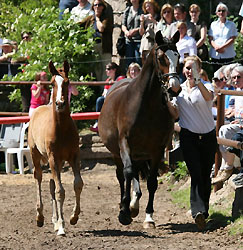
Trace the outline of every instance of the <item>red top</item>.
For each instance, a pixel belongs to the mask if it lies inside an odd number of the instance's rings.
[[[40,106],[40,105],[44,105],[46,101],[46,94],[47,96],[50,92],[51,91],[44,89],[46,88],[42,88],[40,94],[38,98],[35,98],[31,93],[31,98],[30,107],[32,108],[36,108]],[[35,84],[33,84],[31,88],[31,92],[33,90],[37,90],[37,85]]]

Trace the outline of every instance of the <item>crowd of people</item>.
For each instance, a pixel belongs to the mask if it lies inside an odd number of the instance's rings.
[[[230,148],[220,144],[220,151],[222,155],[222,163],[218,175],[212,178],[212,167],[214,163],[217,144],[215,125],[215,110],[217,89],[221,89],[243,91],[243,66],[238,63],[232,63],[236,55],[234,48],[234,43],[238,33],[235,23],[227,19],[228,8],[222,1],[218,4],[215,11],[217,19],[209,25],[200,20],[201,9],[196,3],[189,6],[188,13],[184,4],[179,3],[174,6],[167,3],[160,7],[156,0],[130,0],[123,14],[121,28],[125,37],[125,58],[126,76],[122,75],[118,64],[112,61],[112,36],[114,24],[113,10],[110,4],[103,0],[93,0],[91,4],[88,0],[61,0],[59,6],[61,10],[60,19],[65,8],[69,8],[71,12],[71,18],[75,22],[84,27],[92,26],[95,31],[95,50],[101,60],[100,67],[95,67],[96,78],[99,82],[106,80],[109,84],[105,85],[102,95],[96,100],[96,111],[100,112],[107,93],[113,82],[121,80],[126,77],[131,78],[137,77],[145,60],[154,44],[154,39],[156,32],[161,32],[164,37],[171,39],[175,33],[179,32],[179,40],[176,45],[180,56],[179,63],[179,72],[181,84],[180,90],[174,89],[178,96],[174,97],[170,105],[178,116],[181,130],[179,135],[180,143],[184,158],[191,177],[191,213],[200,231],[205,228],[208,215],[211,185],[226,181],[234,173],[238,174],[233,181],[236,188],[243,188],[243,162],[242,149]],[[243,97],[226,95],[225,100],[225,125],[220,128],[219,137],[242,142],[243,134]],[[48,103],[50,96],[50,91],[40,83],[46,80],[46,72],[39,72],[36,76],[36,84],[32,84],[29,94],[31,93],[29,114],[31,115],[34,109],[40,105]],[[10,62],[11,58],[17,47],[13,42],[3,38],[1,42],[2,55],[0,57],[0,62]],[[212,61],[214,76],[211,84],[206,71],[202,69],[202,61]],[[14,74],[8,64],[0,67],[0,79],[5,74]],[[234,158],[236,154],[241,159],[241,169],[234,170]],[[98,133],[98,121],[89,129]],[[25,32],[21,38],[27,41],[30,37],[30,33]],[[243,18],[243,3],[238,14]],[[210,50],[205,44],[207,37],[210,45]],[[242,20],[240,32],[243,35],[243,22]],[[22,58],[27,61],[27,54]]]

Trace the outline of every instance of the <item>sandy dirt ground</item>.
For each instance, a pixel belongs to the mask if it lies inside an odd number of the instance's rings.
[[[38,228],[35,221],[36,187],[34,179],[32,174],[20,175],[10,175],[0,174],[0,249],[50,249],[48,250],[61,249],[131,249],[194,249],[239,249],[242,247],[243,237],[239,236],[230,236],[227,229],[228,228],[216,227],[203,233],[197,231],[196,226],[190,217],[186,216],[186,210],[178,207],[173,203],[168,188],[168,183],[160,184],[157,191],[154,205],[155,210],[154,217],[156,224],[156,229],[143,230],[142,224],[145,217],[145,208],[148,196],[145,181],[141,185],[143,194],[140,204],[140,213],[133,221],[131,225],[125,226],[121,225],[118,221],[119,203],[120,196],[118,183],[116,179],[114,166],[103,164],[98,164],[91,170],[82,171],[82,176],[85,184],[81,196],[81,213],[78,223],[74,226],[69,225],[69,217],[73,208],[74,200],[73,183],[72,185],[73,177],[71,170],[62,174],[62,180],[66,192],[66,196],[64,206],[64,214],[66,225],[66,237],[57,236],[53,231],[53,226],[51,220],[51,201],[49,191],[49,174],[44,172],[42,185],[43,195],[45,223],[43,227]]]

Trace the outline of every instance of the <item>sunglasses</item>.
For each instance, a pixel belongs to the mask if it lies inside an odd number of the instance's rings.
[[[218,12],[222,12],[223,13],[227,11],[225,9],[221,9],[219,10],[218,11]]]
[[[232,79],[240,79],[242,77],[239,75],[235,75],[237,76],[233,76]]]
[[[198,13],[198,11],[190,11],[190,13]]]
[[[229,80],[225,77],[223,77],[218,80],[222,81],[226,81]]]
[[[164,11],[163,14],[170,13],[172,12],[170,11]]]
[[[24,36],[23,39],[28,39],[30,37],[28,36]]]
[[[109,68],[106,68],[106,70],[110,70],[114,68],[107,67]]]
[[[95,7],[98,7],[105,6],[101,3],[97,4],[92,5]]]

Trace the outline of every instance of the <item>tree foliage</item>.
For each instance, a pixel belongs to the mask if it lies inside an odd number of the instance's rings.
[[[93,69],[91,62],[95,60],[93,48],[94,42],[92,28],[84,29],[70,19],[70,13],[65,13],[62,20],[58,19],[60,10],[57,7],[57,2],[49,0],[35,1],[30,0],[20,1],[20,5],[15,6],[13,2],[6,0],[1,2],[0,25],[0,37],[7,38],[17,42],[19,48],[13,58],[17,60],[22,57],[28,57],[28,64],[23,64],[20,68],[22,71],[12,78],[13,81],[18,81],[25,80],[30,81],[34,80],[35,72],[44,71],[48,72],[48,64],[50,60],[59,65],[55,66],[62,66],[63,61],[67,59],[71,66],[69,77],[71,81],[90,80]],[[75,106],[71,105],[72,111],[79,112],[85,109],[93,91],[88,86],[78,86],[79,93],[78,97],[72,97],[72,102]],[[21,32],[27,31],[32,33],[32,39],[29,43],[21,41]],[[20,94],[15,91],[12,92],[11,100],[19,98]]]

